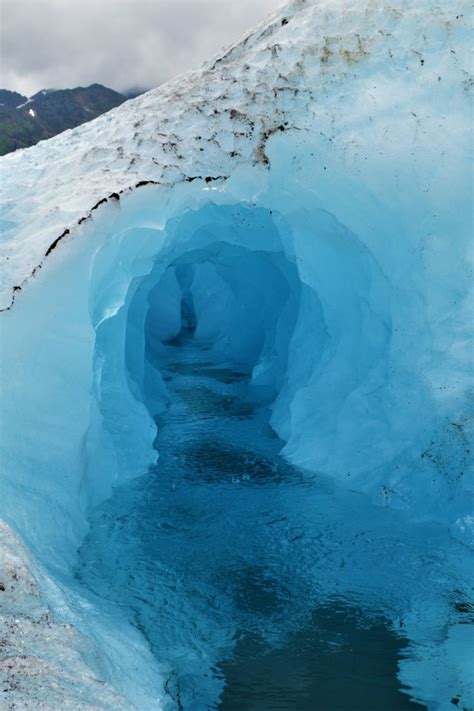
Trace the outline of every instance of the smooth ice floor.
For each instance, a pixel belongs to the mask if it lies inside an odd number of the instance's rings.
[[[226,366],[209,346],[198,346],[189,335],[166,345],[160,367],[170,395],[169,409],[157,419],[158,464],[144,475],[114,490],[114,495],[91,513],[89,534],[80,551],[76,578],[98,596],[112,602],[144,633],[163,670],[164,692],[170,709],[240,711],[347,711],[372,711],[426,708],[411,701],[397,677],[397,660],[412,652],[403,633],[403,617],[416,614],[436,600],[439,577],[446,583],[450,575],[437,551],[445,545],[444,534],[431,524],[409,525],[402,513],[370,505],[362,494],[336,491],[326,478],[296,469],[277,455],[282,446],[268,425],[268,412],[255,400],[247,376]]]

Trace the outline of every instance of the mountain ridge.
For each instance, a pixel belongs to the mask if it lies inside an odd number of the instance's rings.
[[[84,87],[77,87],[70,89],[43,89],[30,97],[5,89],[0,89],[0,155],[8,154],[20,148],[27,148],[42,140],[50,138],[62,132],[87,122],[139,95],[140,91],[134,90],[123,94],[97,83]]]

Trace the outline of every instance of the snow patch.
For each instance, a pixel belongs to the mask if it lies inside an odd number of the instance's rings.
[[[34,101],[34,99],[30,98],[28,98],[27,101],[15,107],[18,109],[24,108],[26,106]]]

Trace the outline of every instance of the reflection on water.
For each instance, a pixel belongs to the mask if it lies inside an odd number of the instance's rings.
[[[240,381],[244,381],[248,379],[248,375],[230,368],[220,367],[216,367],[211,360],[203,362],[197,361],[179,362],[172,363],[167,366],[167,372],[185,375],[192,375],[201,376],[227,384],[236,383]]]
[[[238,449],[232,445],[228,446],[222,442],[206,440],[191,443],[183,452],[182,459],[189,469],[189,476],[192,478],[197,476],[200,480],[208,483],[228,481],[234,483],[260,483],[265,484],[303,480],[304,474],[276,457],[268,459],[250,450]]]
[[[247,631],[237,636],[233,657],[218,664],[225,678],[225,685],[220,701],[220,711],[285,711],[367,711],[417,709],[426,708],[412,702],[400,692],[399,683],[396,677],[397,663],[404,646],[403,640],[392,633],[385,619],[367,620],[359,610],[335,602],[323,605],[313,611],[305,625],[290,635],[284,643],[276,647],[264,639],[256,631]],[[255,599],[260,597],[258,590]]]
[[[184,402],[187,408],[188,414],[199,416],[202,418],[229,417],[234,417],[244,419],[251,417],[254,411],[254,404],[230,395],[217,393],[208,387],[187,385],[179,388],[176,391],[178,395]]]
[[[398,688],[397,663],[405,643],[380,612],[382,606],[396,605],[386,591],[386,581],[407,551],[387,533],[388,513],[370,507],[362,514],[365,498],[351,494],[336,495],[327,481],[291,466],[278,455],[281,444],[268,426],[268,413],[253,401],[247,377],[214,360],[211,349],[204,353],[183,336],[167,345],[167,357],[163,356],[162,371],[170,396],[169,410],[157,419],[156,449],[161,453],[158,463],[142,476],[116,489],[112,497],[91,513],[90,532],[81,549],[77,577],[100,597],[116,602],[143,633],[162,667],[164,690],[170,709],[240,711],[356,711],[394,711],[418,707]],[[414,574],[408,563],[396,577],[402,587]]]

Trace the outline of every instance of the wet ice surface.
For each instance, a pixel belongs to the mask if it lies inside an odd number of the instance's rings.
[[[455,589],[456,572],[445,567],[446,534],[433,524],[408,524],[402,513],[370,505],[361,494],[336,492],[325,478],[296,469],[277,455],[282,445],[268,425],[268,412],[254,401],[247,377],[221,364],[211,350],[202,350],[187,338],[167,346],[161,369],[170,395],[169,409],[157,419],[156,449],[160,454],[157,465],[141,477],[116,489],[113,496],[91,513],[91,530],[82,547],[76,577],[97,595],[117,603],[147,639],[162,667],[165,691],[171,707],[188,711],[214,708],[229,711],[273,711],[295,709],[318,711],[422,708],[401,691],[397,675],[397,661],[411,652],[403,632],[405,617],[439,614],[439,588]]]

